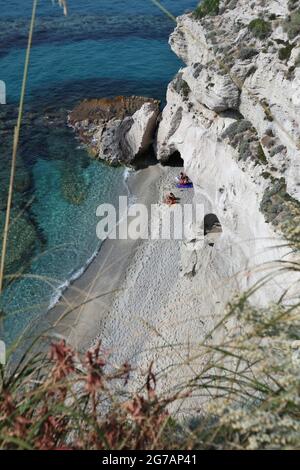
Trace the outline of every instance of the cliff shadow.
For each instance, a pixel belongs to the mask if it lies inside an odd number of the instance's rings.
[[[162,162],[163,167],[164,166],[175,167],[183,167],[184,165],[184,160],[183,160],[179,151],[175,151],[174,153],[169,156],[167,161]]]
[[[217,241],[220,237],[223,231],[222,226],[216,214],[210,213],[205,215],[204,220],[204,236],[205,236],[207,241],[208,241],[209,246],[214,246]]]
[[[149,166],[153,166],[158,164],[158,160],[157,159],[154,151],[152,147],[147,152],[140,155],[136,157],[135,158],[131,163],[132,166],[136,171],[148,168]]]

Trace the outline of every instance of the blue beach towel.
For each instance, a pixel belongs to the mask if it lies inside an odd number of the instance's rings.
[[[193,188],[193,183],[183,184],[177,183],[176,186],[178,188],[188,189],[189,188]]]

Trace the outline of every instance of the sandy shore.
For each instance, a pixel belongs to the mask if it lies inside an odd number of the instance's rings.
[[[111,307],[118,292],[122,292],[124,288],[124,281],[127,269],[143,241],[139,240],[112,240],[108,239],[103,242],[100,251],[84,273],[66,290],[58,304],[48,312],[47,316],[39,326],[40,331],[47,331],[50,337],[63,337],[78,350],[85,351],[102,331],[111,311]],[[149,206],[157,202],[159,182],[167,170],[156,164],[133,174],[128,181],[130,193],[134,195],[135,201]]]
[[[218,243],[212,248],[207,242],[198,253],[197,271],[189,273],[185,266],[189,255],[183,256],[186,242],[175,240],[106,240],[97,256],[83,275],[66,291],[62,300],[47,316],[47,322],[51,329],[51,337],[55,335],[62,336],[81,351],[86,351],[98,338],[109,352],[111,362],[118,365],[127,361],[138,370],[137,376],[147,370],[153,360],[157,377],[164,390],[180,389],[182,383],[195,376],[202,363],[199,353],[199,343],[206,337],[223,315],[225,305],[234,292],[235,283],[226,272],[222,272],[220,258],[229,256],[218,249]],[[175,177],[181,169],[157,165],[140,171],[130,178],[129,183],[132,193],[136,195],[136,202],[143,203],[149,206],[158,202],[162,211],[170,209],[161,202],[165,193],[172,190],[179,199],[181,204],[191,203],[194,196],[193,190],[182,190],[175,188]],[[207,298],[207,291],[211,292],[209,302]],[[191,410],[191,403],[186,407]]]
[[[197,271],[190,273],[186,266],[190,255],[186,241],[172,240],[149,240],[140,244],[136,250],[122,282],[122,289],[117,293],[111,306],[110,312],[98,335],[106,349],[110,352],[112,361],[118,366],[126,361],[138,370],[136,376],[139,383],[153,361],[160,389],[164,391],[178,391],[199,373],[205,359],[201,353],[199,345],[210,333],[224,315],[224,307],[235,291],[236,286],[235,277],[231,277],[222,266],[220,259],[228,257],[228,253],[218,249],[218,244],[210,247],[208,238],[198,252]],[[179,172],[180,168],[167,168],[159,180],[157,187],[158,201],[162,201],[166,192],[173,191],[182,204],[192,203],[195,191],[175,189],[175,177]],[[185,414],[199,405],[199,399],[195,398],[180,402],[181,411]],[[225,325],[214,336],[221,340],[232,325]],[[165,205],[161,205],[161,211],[170,210]],[[207,298],[208,290],[210,294],[209,302]]]

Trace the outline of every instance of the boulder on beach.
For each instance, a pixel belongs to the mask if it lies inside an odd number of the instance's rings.
[[[69,123],[74,129],[82,142],[86,144],[92,154],[97,157],[104,160],[112,165],[125,164],[131,164],[135,158],[147,152],[151,146],[153,141],[160,109],[160,102],[154,99],[134,96],[128,97],[119,96],[111,99],[107,98],[86,100],[77,105],[69,115],[68,119]]]

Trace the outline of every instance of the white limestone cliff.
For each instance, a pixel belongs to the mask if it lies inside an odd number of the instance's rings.
[[[156,129],[158,116],[158,107],[152,103],[149,102],[144,104],[140,109],[136,111],[132,117],[133,123],[131,127],[126,136],[126,139],[131,152],[131,156],[136,156],[145,153],[149,148],[153,141],[155,129]]]
[[[278,248],[287,235],[283,228],[286,222],[295,220],[295,211],[299,211],[300,189],[300,29],[290,30],[290,23],[294,21],[295,2],[271,0],[267,3],[262,0],[221,0],[218,15],[196,19],[192,13],[178,18],[178,24],[170,39],[172,50],[187,64],[169,85],[167,96],[167,104],[163,112],[157,138],[157,156],[163,162],[167,162],[176,151],[180,153],[187,173],[194,183],[196,202],[204,205],[205,214],[215,213],[221,223],[222,233],[213,250],[222,253],[220,269],[224,274],[224,279],[237,274],[239,288],[248,288],[261,278],[263,269],[265,274],[276,269],[275,262],[287,254],[287,248]],[[285,274],[271,280],[256,296],[258,303],[263,304],[278,299],[293,278],[292,274]],[[200,269],[204,249],[212,249],[207,244],[201,249],[195,248],[193,257],[190,250],[181,254],[186,274]],[[256,31],[257,22],[264,32]],[[295,293],[290,291],[290,298]]]

